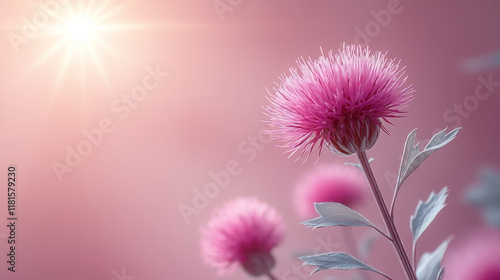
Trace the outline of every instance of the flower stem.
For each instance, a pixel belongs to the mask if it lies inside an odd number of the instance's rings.
[[[270,272],[267,274],[270,280],[277,280],[276,276],[275,278]]]
[[[400,238],[393,220],[388,210],[378,186],[368,161],[365,151],[357,153],[358,160],[363,168],[364,173],[371,188],[374,197],[376,201],[380,212],[382,216],[392,242],[395,249],[399,257],[400,262],[404,269],[408,280],[417,280],[416,274],[413,269]]]

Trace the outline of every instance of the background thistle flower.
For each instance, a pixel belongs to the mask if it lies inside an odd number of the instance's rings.
[[[500,279],[500,233],[489,230],[475,230],[462,240],[457,242],[455,248],[451,248],[446,259],[445,279],[476,280],[491,280]]]
[[[223,207],[215,212],[208,224],[202,231],[202,255],[206,263],[219,269],[220,274],[232,271],[236,266],[240,265],[252,276],[270,275],[270,271],[274,266],[275,262],[271,252],[274,247],[279,244],[283,237],[284,233],[283,223],[281,218],[273,208],[255,198],[238,198],[228,203]]]
[[[294,192],[294,198],[297,210],[302,217],[310,219],[317,215],[314,207],[314,203],[327,202],[337,202],[349,207],[351,207],[357,203],[363,198],[365,190],[369,190],[363,174],[361,171],[351,166],[334,164],[332,165],[318,166],[300,178]]]
[[[339,155],[351,155],[371,148],[375,143],[381,129],[386,131],[382,121],[389,122],[389,118],[399,117],[403,114],[402,110],[411,99],[413,90],[411,86],[406,87],[402,86],[406,79],[402,70],[394,60],[388,60],[385,55],[379,52],[371,53],[369,49],[353,45],[345,46],[335,55],[330,51],[327,56],[323,55],[316,60],[298,60],[298,69],[291,67],[289,76],[282,75],[280,83],[274,94],[270,94],[270,104],[266,109],[266,113],[270,118],[270,125],[274,128],[272,134],[275,139],[283,143],[283,147],[287,148],[292,155],[298,152],[302,155],[306,152],[310,153],[317,143],[320,147],[320,152],[323,144]]]

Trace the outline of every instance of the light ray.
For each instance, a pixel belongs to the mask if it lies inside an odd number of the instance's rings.
[[[65,76],[72,57],[75,49],[75,43],[71,41],[71,45],[68,48],[63,59],[62,66],[61,64],[61,69],[58,71],[58,75],[56,79],[55,86],[56,92]]]
[[[102,39],[97,37],[95,37],[93,42],[97,47],[97,44],[100,48],[106,50],[109,54],[113,55],[116,59],[125,60],[129,61],[130,59],[127,55],[118,49],[114,48],[109,44]]]
[[[99,57],[94,47],[89,45],[87,49],[88,52],[99,72],[102,77],[108,88],[111,88],[111,86],[109,82],[109,78],[108,75],[105,70],[104,66],[99,58]]]
[[[47,60],[53,56],[58,51],[65,47],[67,47],[68,43],[70,40],[70,38],[65,38],[61,40],[58,43],[52,47],[42,56],[33,63],[30,68],[28,72],[31,72],[38,68],[43,64],[47,62]]]
[[[90,71],[90,67],[95,68],[98,75],[102,80],[107,88],[111,89],[109,78],[104,64],[101,58],[105,50],[106,55],[111,54],[115,57],[123,60],[126,56],[110,43],[106,41],[106,33],[121,30],[128,30],[134,28],[140,28],[140,25],[131,23],[111,22],[107,22],[111,17],[124,9],[131,1],[120,1],[118,6],[111,8],[113,0],[96,1],[96,0],[87,1],[81,0],[64,5],[60,8],[58,13],[53,16],[53,22],[45,28],[44,37],[48,39],[54,39],[58,40],[49,49],[33,62],[31,66],[25,74],[26,75],[49,63],[50,60],[60,56],[60,68],[55,80],[54,90],[50,96],[54,97],[60,87],[66,79],[68,70],[79,71],[74,68],[79,66],[83,85],[88,76],[85,72]]]

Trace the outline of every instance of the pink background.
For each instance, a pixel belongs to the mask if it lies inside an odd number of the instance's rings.
[[[426,143],[433,132],[446,127],[464,127],[457,139],[431,157],[406,182],[397,203],[396,221],[408,250],[410,246],[409,218],[419,199],[426,199],[430,192],[449,185],[450,197],[447,206],[420,240],[418,253],[432,250],[451,233],[458,236],[472,227],[481,225],[478,211],[461,203],[464,190],[476,181],[478,167],[486,165],[499,169],[498,126],[500,99],[500,86],[494,86],[488,99],[476,102],[474,93],[481,77],[500,81],[499,67],[472,73],[462,67],[464,59],[486,55],[500,48],[500,2],[491,0],[471,1],[343,1],[255,0],[229,1],[235,5],[220,18],[211,1],[151,0],[137,1],[84,1],[82,7],[94,2],[93,12],[103,5],[101,26],[113,26],[97,34],[104,44],[94,44],[94,56],[83,48],[68,55],[70,46],[66,45],[47,56],[64,36],[47,34],[50,27],[60,25],[61,21],[54,17],[15,52],[9,40],[10,32],[20,34],[24,18],[31,20],[40,9],[35,4],[49,1],[1,1],[0,6],[0,94],[1,168],[5,179],[9,164],[17,165],[17,273],[7,272],[5,226],[7,211],[6,178],[0,191],[0,279],[54,280],[118,279],[123,269],[137,280],[182,279],[218,279],[216,270],[204,265],[199,250],[199,229],[209,219],[211,211],[236,196],[255,196],[275,206],[285,219],[287,231],[286,240],[274,251],[278,262],[275,272],[279,279],[306,279],[291,270],[301,264],[294,256],[310,252],[328,238],[338,246],[329,250],[345,250],[340,229],[335,228],[312,231],[301,226],[292,203],[293,187],[300,174],[314,166],[315,158],[302,164],[286,158],[281,149],[266,141],[258,143],[259,151],[247,141],[265,127],[262,106],[267,105],[265,88],[271,89],[281,73],[287,72],[299,56],[318,58],[322,50],[337,50],[342,44],[355,42],[356,28],[368,30],[370,47],[401,60],[416,91],[406,118],[399,119],[367,154],[376,159],[372,165],[387,200],[395,187],[384,178],[397,171],[406,134],[419,127],[417,138]],[[59,182],[52,166],[55,161],[64,164],[68,146],[73,149],[85,139],[82,130],[95,130],[103,119],[109,119],[115,128]],[[187,223],[179,210],[180,205],[193,205],[194,189],[202,190],[212,179],[209,173],[223,171],[232,160],[237,162],[242,170]],[[142,83],[146,67],[156,67],[170,74],[123,119],[109,108],[114,100]],[[368,263],[399,280],[403,275],[393,249],[380,238]],[[384,226],[370,197],[358,210],[377,225]],[[397,12],[380,25],[373,16],[395,3]],[[343,158],[326,153],[319,159],[320,163],[356,161],[354,157]],[[310,279],[321,279],[331,275],[346,278],[351,272],[328,271],[316,274]],[[447,111],[464,102],[469,110],[464,116]],[[240,271],[224,279],[251,279]],[[360,237],[367,229],[356,227],[353,234]],[[68,1],[75,11],[79,1]],[[374,274],[372,279],[384,279]]]

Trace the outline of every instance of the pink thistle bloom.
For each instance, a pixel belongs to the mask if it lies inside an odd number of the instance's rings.
[[[351,207],[360,201],[363,197],[364,193],[368,188],[366,181],[362,172],[353,167],[341,165],[331,165],[327,166],[319,166],[304,175],[299,181],[295,189],[295,202],[297,210],[302,217],[308,219],[317,216],[313,203],[326,202],[337,202],[349,207]]]
[[[387,60],[386,55],[380,52],[371,53],[369,49],[354,45],[345,46],[335,55],[330,51],[327,57],[323,55],[316,60],[298,60],[298,69],[291,67],[289,76],[281,75],[279,86],[270,97],[270,104],[266,109],[266,113],[270,118],[270,124],[273,128],[272,134],[274,139],[284,143],[283,146],[291,156],[298,152],[302,155],[306,152],[310,153],[317,143],[322,149],[323,143],[337,154],[346,156],[370,149],[378,138],[381,129],[387,132],[383,125],[382,120],[390,123],[388,119],[403,116],[402,110],[412,98],[413,87],[402,87],[407,78],[394,60]]]
[[[466,238],[454,248],[450,248],[445,261],[445,279],[454,280],[500,280],[500,235],[498,232],[488,231],[477,231]]]
[[[281,218],[275,210],[264,203],[255,198],[238,198],[228,203],[223,207],[215,212],[208,224],[202,231],[202,240],[201,245],[202,251],[202,255],[206,263],[219,269],[221,274],[234,270],[239,263],[250,275],[257,276],[265,275],[269,274],[275,263],[271,250],[280,243],[284,234],[284,226]]]

